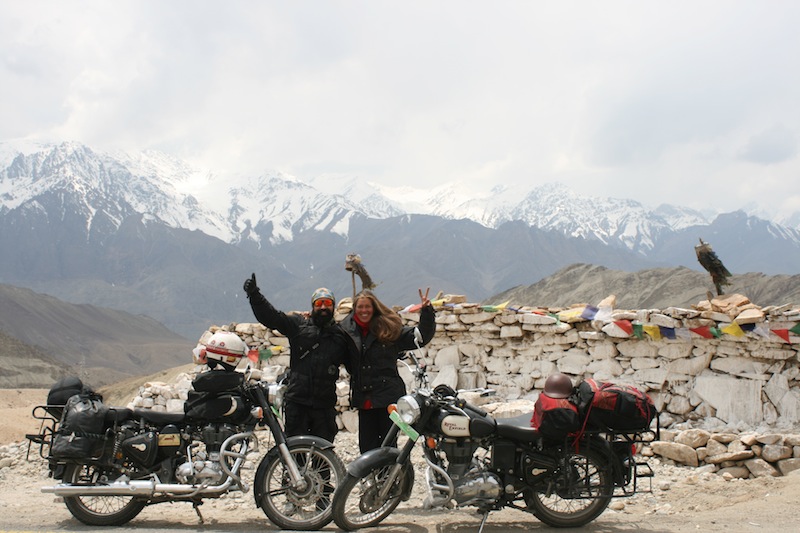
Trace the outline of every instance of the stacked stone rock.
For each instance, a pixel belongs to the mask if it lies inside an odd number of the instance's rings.
[[[570,375],[576,384],[585,378],[633,385],[650,394],[659,410],[661,427],[684,429],[699,427],[721,435],[758,431],[764,435],[774,429],[791,433],[800,423],[800,362],[798,356],[799,336],[789,332],[800,324],[800,307],[789,305],[760,308],[739,294],[697,303],[692,309],[615,310],[615,297],[609,297],[593,308],[600,311],[588,320],[585,303],[565,308],[512,308],[508,305],[488,306],[465,302],[465,297],[450,296],[437,300],[436,337],[422,350],[433,385],[444,383],[459,389],[491,387],[502,400],[534,401],[549,374],[559,371]],[[279,333],[254,322],[213,326],[200,337],[200,344],[218,329],[237,332],[251,348],[258,349],[264,358],[258,363],[272,376],[278,376],[289,364],[288,340]],[[618,325],[626,321],[647,328],[713,328],[719,336],[709,339],[695,334],[675,339],[634,336]],[[356,413],[349,408],[349,382],[343,368],[337,388],[340,429],[357,430]],[[143,388],[138,401],[167,408],[168,400]],[[720,334],[732,325],[757,325],[757,330],[738,335]],[[400,313],[407,325],[417,325],[420,314],[405,310]],[[411,373],[401,364],[400,369],[410,388],[413,383]],[[350,309],[346,299],[337,310],[338,320]],[[186,392],[178,391],[173,399],[180,400]],[[191,376],[185,377],[184,387],[191,381]],[[752,458],[760,458],[754,450]]]

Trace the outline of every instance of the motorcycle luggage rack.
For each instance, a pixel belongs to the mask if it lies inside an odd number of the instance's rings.
[[[38,405],[33,408],[32,414],[33,418],[41,421],[40,424],[39,433],[26,434],[25,437],[29,442],[26,454],[26,461],[30,461],[31,444],[39,444],[39,456],[45,459],[49,458],[49,450],[55,431],[55,425],[59,422],[54,414],[58,409],[63,409],[63,405]],[[48,450],[45,454],[45,448]]]

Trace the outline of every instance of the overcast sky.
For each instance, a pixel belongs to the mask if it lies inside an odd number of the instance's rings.
[[[800,3],[793,0],[631,2],[609,1],[266,1],[0,1],[0,139],[78,140],[98,149],[162,150],[219,173],[238,172],[250,174],[279,170],[303,179],[326,173],[356,175],[375,182],[423,187],[454,180],[483,190],[500,183],[540,184],[559,180],[586,194],[636,199],[651,207],[663,202],[698,208],[738,209],[753,201],[772,212],[800,212]]]

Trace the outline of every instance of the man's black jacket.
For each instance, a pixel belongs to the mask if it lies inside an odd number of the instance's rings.
[[[301,315],[287,314],[275,309],[261,293],[255,293],[250,298],[251,307],[257,320],[268,328],[275,329],[288,338],[291,351],[289,381],[286,398],[294,402],[316,408],[333,407],[336,403],[335,384],[339,375],[339,365],[344,363],[348,353],[346,339],[340,328],[333,321],[320,329],[312,320]]]

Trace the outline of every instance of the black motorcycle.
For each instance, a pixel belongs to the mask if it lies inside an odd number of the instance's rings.
[[[213,370],[200,374],[194,381],[184,413],[156,412],[151,410],[106,407],[99,396],[87,390],[76,390],[67,401],[34,407],[33,416],[41,421],[41,431],[27,437],[39,446],[39,453],[48,460],[52,476],[63,482],[41,490],[61,497],[72,515],[81,522],[94,526],[119,526],[136,517],[146,506],[159,503],[183,501],[192,503],[201,521],[202,517],[198,508],[206,498],[217,498],[231,491],[247,492],[249,487],[240,474],[248,456],[259,449],[255,430],[267,427],[275,444],[260,461],[253,483],[256,504],[274,524],[283,529],[317,530],[329,523],[332,517],[331,495],[344,477],[344,466],[329,441],[313,436],[286,437],[278,417],[285,385],[261,381],[260,371],[248,369],[243,372]]]
[[[333,501],[333,518],[338,527],[349,531],[378,524],[393,512],[400,502],[409,499],[414,480],[411,452],[416,443],[420,441],[427,466],[426,478],[428,494],[424,507],[451,506],[474,506],[483,516],[481,531],[490,512],[508,507],[532,513],[541,521],[553,527],[580,527],[592,521],[603,512],[614,496],[629,496],[637,492],[637,479],[654,476],[647,462],[637,460],[635,453],[640,444],[656,436],[649,430],[621,433],[608,430],[593,429],[557,440],[545,439],[539,431],[530,427],[530,414],[514,420],[495,419],[463,399],[450,387],[441,385],[430,391],[423,362],[412,353],[419,389],[399,399],[389,415],[395,424],[385,442],[391,442],[400,431],[409,438],[401,448],[386,446],[366,452],[348,465],[346,477],[336,490]]]

